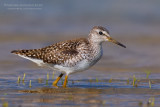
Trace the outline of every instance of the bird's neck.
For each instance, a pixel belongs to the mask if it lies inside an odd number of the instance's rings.
[[[88,39],[89,43],[93,46],[100,47],[102,46],[102,41],[99,40],[95,38],[96,37],[91,35],[93,34],[89,34]]]
[[[88,39],[90,46],[90,48],[94,54],[97,54],[102,53],[103,49],[102,51],[102,42],[100,42],[96,40],[94,39],[96,38],[92,38],[94,37],[89,35]]]
[[[102,42],[98,42],[94,40],[94,38],[89,37],[88,40],[89,44],[89,48],[92,55],[90,58],[90,60],[94,60],[94,62],[97,62],[101,57],[103,55]],[[93,62],[93,64],[94,64],[94,63]]]

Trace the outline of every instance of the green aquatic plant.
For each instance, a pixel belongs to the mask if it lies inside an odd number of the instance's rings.
[[[2,107],[8,107],[8,102],[3,102]]]
[[[63,86],[63,79],[61,79],[61,82]]]
[[[151,106],[154,107],[155,103],[155,98],[153,97],[152,99]]]
[[[150,71],[146,71],[146,79],[149,79],[149,75],[152,73]]]
[[[49,73],[47,73],[47,80],[49,80]]]
[[[96,82],[98,82],[98,78],[96,78]]]
[[[46,80],[46,85],[48,85],[48,80]]]
[[[54,72],[53,70],[52,79],[54,79]]]
[[[2,97],[1,99],[0,97],[1,101],[2,107],[8,107],[8,102],[4,100],[6,99]],[[4,93],[4,95],[5,95],[5,94]]]
[[[48,85],[49,75],[49,73],[47,73],[46,85]]]
[[[136,80],[135,83],[135,87],[138,87],[138,85],[140,81],[141,80]]]
[[[25,75],[25,73],[24,73],[22,82],[24,83]]]
[[[149,98],[149,100],[147,104],[148,104],[148,106],[154,107],[155,103],[155,98],[153,97],[151,98]]]
[[[151,81],[149,79],[149,86],[151,89]]]
[[[110,84],[112,81],[112,77],[109,81]]]
[[[140,81],[141,80],[138,80],[135,76],[134,74],[133,77],[133,82],[132,83],[133,87],[138,87],[138,85]]]
[[[31,83],[31,79],[29,82],[29,87],[31,88],[32,87]]]
[[[22,83],[25,87],[25,82],[23,82]]]
[[[133,77],[133,87],[135,87],[136,78],[134,74]]]
[[[20,83],[20,76],[18,76],[17,84],[18,83]]]

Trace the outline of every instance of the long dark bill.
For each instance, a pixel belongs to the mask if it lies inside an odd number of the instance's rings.
[[[118,45],[124,48],[126,48],[126,46],[119,42],[110,37],[108,37],[108,39],[109,41]]]

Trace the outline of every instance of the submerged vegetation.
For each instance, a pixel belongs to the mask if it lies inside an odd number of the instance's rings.
[[[24,82],[25,76],[25,72],[23,78],[22,82]]]
[[[31,81],[30,79],[29,85],[30,89],[32,87],[31,82]]]
[[[47,73],[46,85],[48,85],[49,77],[49,73]]]
[[[53,70],[52,79],[54,79],[54,72]]]
[[[109,78],[110,79],[105,79],[101,80],[100,78],[91,78],[87,80],[72,80],[68,81],[69,87],[69,88],[62,88],[60,87],[63,85],[64,79],[62,77],[59,83],[60,86],[57,91],[57,88],[52,88],[51,82],[52,83],[56,78],[54,72],[50,74],[48,73],[46,73],[45,78],[40,78],[36,79],[36,81],[29,79],[31,80],[27,80],[28,76],[24,73],[23,75],[19,76],[18,77],[17,81],[18,87],[22,84],[29,89],[25,90],[22,90],[18,92],[33,93],[44,93],[42,94],[49,93],[68,93],[72,95],[74,95],[74,93],[78,93],[86,94],[86,92],[91,93],[97,92],[97,93],[101,94],[101,92],[104,92],[108,94],[114,94],[114,90],[117,93],[128,94],[128,92],[132,94],[136,93],[136,94],[143,90],[144,92],[141,92],[145,94],[145,91],[150,94],[155,91],[153,87],[154,87],[155,81],[156,80],[151,80],[149,77],[150,73],[144,73],[147,75],[143,77],[145,78],[138,78],[138,76],[134,74],[129,78],[125,80]],[[156,102],[155,101],[155,97],[151,96],[151,97],[146,99],[142,101],[137,101],[137,105],[139,105],[139,107],[154,107]],[[1,106],[4,107],[8,107],[9,104],[6,99],[6,101],[3,101]],[[39,84],[44,85],[48,86],[46,87],[40,88],[35,90]],[[107,100],[105,100],[101,102],[104,106],[106,106]],[[80,87],[84,87],[88,85],[88,86],[90,85],[91,87],[85,89],[83,88],[78,88]],[[74,99],[74,96],[72,96],[67,98],[71,99],[70,100]],[[76,91],[75,89],[74,91],[75,85],[77,89]],[[121,87],[123,86],[126,88],[118,88]],[[144,89],[141,87],[145,87],[146,89],[142,90]],[[71,85],[74,88],[70,88]],[[86,84],[84,85],[80,85],[82,84]],[[77,90],[81,90],[79,92]],[[37,83],[38,85],[35,84]],[[27,84],[29,85],[24,85]],[[107,90],[106,92],[104,91]],[[158,82],[157,80],[156,82]],[[118,82],[118,86],[117,84]],[[146,90],[147,88],[147,92]],[[154,93],[153,95],[155,95]],[[97,88],[94,88],[95,87]]]
[[[146,79],[149,79],[149,75],[152,73],[149,71],[145,71],[146,73]]]
[[[156,98],[153,97],[149,98],[147,105],[149,106],[154,107],[155,103],[155,99]]]
[[[150,71],[146,71],[145,74],[146,72],[146,79],[148,80],[142,79],[137,79],[135,75],[132,76],[132,79],[128,78],[126,81],[126,85],[132,85],[134,87],[138,87],[139,86],[141,81],[148,81],[149,87],[150,88],[152,88],[152,83],[150,79],[149,78],[150,73],[151,75]],[[88,82],[93,83],[100,83],[100,82],[104,83],[106,81],[104,80],[100,80],[97,78],[96,77],[94,81],[94,79],[89,79]],[[46,85],[49,85],[49,81],[50,77],[49,79],[49,73],[47,73],[46,78],[45,82],[46,80]],[[24,84],[26,75],[24,72],[23,77],[22,82],[24,86],[25,84],[25,82]],[[111,77],[108,81],[108,83],[111,83],[115,81],[117,82],[119,82],[113,79]],[[43,83],[43,80],[45,79],[39,78],[37,79],[38,83]],[[72,85],[79,82],[81,80],[77,80],[75,81],[71,80]],[[18,78],[17,83],[20,84],[21,80],[19,75]],[[55,74],[53,71],[52,76],[52,80],[54,80]],[[31,85],[31,79],[29,82],[29,87],[33,87]],[[64,81],[61,77],[61,83],[63,86],[63,81]],[[68,81],[67,82],[68,84]]]
[[[18,83],[19,85],[20,81],[20,76],[18,76],[17,84]]]

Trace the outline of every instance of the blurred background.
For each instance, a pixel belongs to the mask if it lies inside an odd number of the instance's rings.
[[[16,49],[27,49],[40,48],[63,40],[81,37],[87,37],[91,28],[94,26],[98,25],[106,27],[109,30],[112,37],[126,45],[128,47],[124,49],[111,43],[104,43],[103,45],[104,53],[103,58],[98,64],[88,71],[82,73],[83,75],[77,75],[76,77],[70,77],[73,79],[90,77],[109,78],[112,76],[114,78],[125,78],[124,74],[130,76],[130,73],[136,73],[143,72],[149,70],[155,73],[154,78],[158,78],[157,73],[159,73],[160,65],[160,41],[160,0],[101,0],[97,1],[89,0],[66,0],[20,0],[0,0],[0,58],[0,77],[3,78],[8,77],[13,78],[20,74],[27,73],[31,76],[29,78],[35,77],[34,72],[37,76],[37,78],[46,74],[46,70],[38,67],[34,64],[19,57],[11,54],[10,51]],[[121,72],[125,72],[122,76]],[[90,72],[94,72],[94,73],[90,74]],[[88,75],[84,75],[85,74],[89,73]]]

